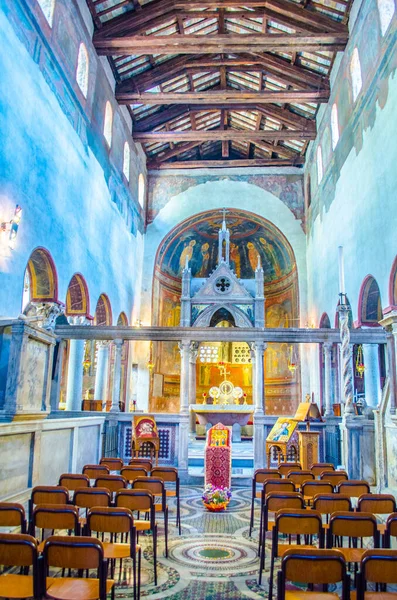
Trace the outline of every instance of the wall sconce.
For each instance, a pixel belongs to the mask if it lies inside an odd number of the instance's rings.
[[[365,364],[364,366],[363,356],[362,345],[359,345],[357,349],[356,362],[356,373],[358,377],[363,378],[365,370]]]
[[[22,213],[22,208],[18,205],[16,205],[13,218],[10,222],[0,222],[0,230],[3,232],[9,232],[9,240],[8,244],[11,249],[14,249],[19,225],[21,219]]]
[[[294,349],[292,345],[291,344],[288,360],[288,368],[291,373],[294,374],[297,368],[297,363],[294,354]]]

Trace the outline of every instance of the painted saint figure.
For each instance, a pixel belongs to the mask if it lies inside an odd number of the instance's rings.
[[[180,256],[179,263],[179,272],[181,273],[185,267],[186,263],[186,259],[191,260],[193,253],[193,249],[196,243],[197,242],[193,239],[189,241],[189,242],[184,248]]]
[[[210,259],[209,247],[209,243],[205,242],[206,243],[202,244],[201,249],[202,260],[200,269],[197,274],[198,277],[207,277],[209,259]]]
[[[248,242],[247,244],[248,254],[249,263],[250,263],[253,273],[255,274],[258,262],[258,252],[252,242]]]
[[[273,245],[268,242],[265,238],[261,237],[258,239],[261,243],[264,250],[265,254],[269,260],[274,270],[276,277],[280,277],[282,274],[281,268]]]
[[[230,257],[231,265],[237,277],[241,277],[241,259],[238,246],[237,244],[231,243],[230,246]]]

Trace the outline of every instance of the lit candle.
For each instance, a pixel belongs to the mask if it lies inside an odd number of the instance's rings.
[[[339,294],[344,295],[346,290],[345,289],[344,267],[343,248],[343,246],[339,246],[338,249],[339,271]]]

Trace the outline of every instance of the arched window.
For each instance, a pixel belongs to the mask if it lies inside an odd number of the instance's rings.
[[[357,47],[354,49],[350,64],[350,70],[352,85],[352,92],[353,102],[355,102],[362,88],[362,79],[361,66]]]
[[[24,277],[23,300],[23,305],[22,309],[24,310],[29,302],[57,301],[58,288],[57,279],[57,275],[53,259],[47,250],[43,248],[36,248],[32,253],[28,261]]]
[[[87,285],[82,275],[76,273],[72,278],[67,289],[66,300],[66,306],[65,313],[68,315],[82,315],[89,316],[89,298]]]
[[[323,177],[323,167],[322,150],[320,144],[317,148],[317,175],[318,183],[319,185]]]
[[[110,302],[108,296],[105,294],[101,294],[98,300],[96,307],[94,318],[94,324],[98,326],[102,325],[103,326],[112,326],[112,312]]]
[[[84,97],[87,97],[88,87],[89,61],[87,49],[84,43],[81,43],[79,48],[77,64],[76,75],[76,80],[79,87]]]
[[[359,302],[359,310],[358,312],[360,321],[362,325],[378,325],[378,323],[382,318],[382,309],[380,292],[379,287],[375,279],[370,275],[365,278],[365,279],[361,287]]]
[[[377,0],[382,36],[384,36],[390,24],[394,14],[395,10],[395,4],[394,0]]]
[[[124,145],[123,162],[123,172],[128,182],[130,178],[130,162],[131,158],[130,147],[127,141]]]
[[[319,327],[322,328],[327,328],[327,329],[331,328],[331,325],[329,317],[327,313],[323,313],[322,317],[321,315],[320,323]]]
[[[397,305],[397,256],[394,260],[391,271],[389,281],[389,303],[392,307]]]
[[[331,114],[331,129],[332,147],[334,151],[336,147],[339,139],[339,132],[338,113],[337,106],[335,102],[332,107]]]
[[[52,28],[55,5],[55,0],[38,0],[38,3],[50,27]]]
[[[142,172],[139,176],[138,181],[138,197],[139,203],[143,209],[143,206],[144,208],[146,189],[145,191],[145,180],[143,175]]]
[[[108,102],[107,100],[105,109],[104,128],[103,133],[109,147],[110,148],[111,147],[112,139],[113,112],[111,105],[109,101]]]
[[[123,312],[121,312],[118,318],[117,322],[117,326],[128,326],[128,319],[125,313]]]

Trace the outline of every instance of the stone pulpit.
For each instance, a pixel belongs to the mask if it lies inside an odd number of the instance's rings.
[[[205,451],[205,485],[211,484],[217,487],[231,487],[231,433],[230,428],[219,423],[208,430]]]

